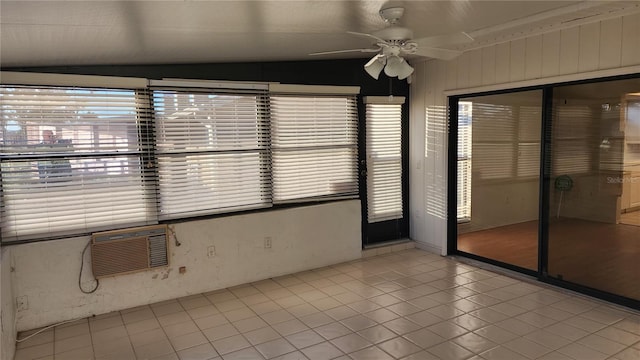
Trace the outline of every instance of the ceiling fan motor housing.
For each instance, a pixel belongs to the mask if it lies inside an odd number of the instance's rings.
[[[401,41],[413,38],[413,32],[408,28],[397,25],[399,20],[404,15],[404,7],[390,7],[379,10],[379,13],[383,20],[392,25],[388,27],[373,33],[377,37],[390,41]]]
[[[385,8],[380,10],[379,13],[382,18],[387,22],[394,24],[403,16],[405,8],[401,7],[388,7],[390,8]]]
[[[373,35],[388,41],[403,41],[408,40],[413,38],[413,32],[409,29],[405,27],[397,26],[390,26],[380,30],[373,33]]]
[[[400,56],[401,50],[402,50],[401,46],[397,45],[390,45],[386,46],[382,46],[382,54],[385,56]]]

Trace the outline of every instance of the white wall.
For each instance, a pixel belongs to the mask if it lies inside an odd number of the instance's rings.
[[[1,302],[0,313],[0,359],[13,359],[15,348],[16,331],[15,326],[15,305],[12,279],[11,278],[11,248],[3,247],[0,251],[0,298]]]
[[[539,185],[537,180],[519,180],[511,179],[511,182],[506,181],[497,183],[482,183],[478,181],[472,182],[471,201],[472,205],[471,212],[471,221],[460,225],[458,231],[460,233],[472,232],[507,225],[530,221],[538,219]]]
[[[306,270],[355,259],[361,257],[361,217],[359,199],[315,205],[180,223],[174,227],[181,246],[170,245],[170,266],[164,269],[102,279],[99,289],[92,295],[82,294],[77,287],[81,253],[88,240],[84,238],[66,239],[11,247],[16,268],[14,275],[15,296],[28,296],[29,309],[17,312],[17,330],[22,331],[70,319],[75,319],[227,287],[299,271]],[[264,249],[264,236],[272,237],[272,249]],[[83,287],[90,290],[92,284],[89,276],[84,276]],[[210,259],[206,253],[209,246],[215,246],[216,255]],[[186,274],[178,274],[179,266],[186,266]],[[90,256],[86,255],[86,265],[90,266]]]
[[[640,13],[582,25],[472,50],[451,61],[425,61],[413,64],[415,68],[410,100],[410,188],[411,238],[417,241],[419,246],[446,251],[446,210],[447,172],[446,121],[447,93],[454,91],[458,94],[509,88],[637,72],[640,64]]]

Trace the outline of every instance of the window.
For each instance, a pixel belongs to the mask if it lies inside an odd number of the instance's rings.
[[[560,174],[572,174],[587,173],[594,168],[593,155],[592,148],[599,148],[600,139],[591,135],[592,129],[599,127],[598,118],[589,106],[585,105],[576,105],[554,104],[554,123],[553,134],[554,148],[553,168],[555,173]]]
[[[357,154],[357,107],[355,95],[271,95],[271,141],[273,172],[273,199],[275,203],[354,197],[358,195]]]
[[[458,222],[470,221],[471,217],[471,181],[472,161],[471,157],[472,141],[472,102],[458,101],[458,156],[457,171],[458,175],[457,192],[457,214]]]
[[[425,107],[425,152],[424,156],[426,161],[430,163],[436,163],[442,160],[446,157],[446,142],[440,140],[448,131],[448,106],[440,105],[430,105]],[[428,166],[424,166],[425,181],[424,186],[426,199],[425,210],[428,215],[443,219],[447,216],[447,204],[446,177]]]
[[[156,148],[159,183],[159,209],[160,219],[176,218],[266,207],[271,205],[269,162],[269,134],[266,93],[248,93],[182,89],[178,90],[153,90],[153,98],[156,122]]]
[[[515,166],[518,130],[517,125],[517,108],[511,104],[504,104],[499,101],[491,101],[494,99],[479,99],[471,103],[473,115],[471,121],[471,125],[473,129],[472,145],[473,157],[473,171],[478,180],[501,180],[512,179]]]
[[[518,124],[518,145],[517,168],[517,177],[522,178],[531,178],[539,176],[540,153],[541,149],[540,130],[541,126],[542,110],[540,106],[527,106],[523,105],[518,108],[520,114]]]
[[[271,84],[145,79],[3,72],[3,81],[25,85],[0,85],[0,221],[2,242],[44,240],[58,237],[83,235],[91,232],[152,224],[167,220],[271,207],[276,203],[315,201],[358,197],[357,156],[357,87],[304,86]],[[273,87],[284,91],[274,97],[271,109],[269,90]]]
[[[143,165],[151,150],[143,131],[149,120],[140,114],[148,114],[148,96],[144,90],[67,87],[18,86],[4,85],[0,87],[0,142],[2,146],[0,154],[2,201],[0,209],[3,241],[13,241],[80,233],[113,228],[149,224],[156,221],[154,191],[148,191],[153,174]]]
[[[368,97],[365,99],[366,105],[367,190],[367,217],[369,223],[398,219],[403,217],[402,190],[401,122],[403,97],[394,97],[393,101],[386,97]]]
[[[467,102],[469,107],[473,107],[473,171],[479,180],[500,180],[531,179],[539,176],[540,136],[541,108],[539,104],[533,105],[520,104],[507,95],[497,96],[498,95],[485,98],[475,98],[473,102]]]

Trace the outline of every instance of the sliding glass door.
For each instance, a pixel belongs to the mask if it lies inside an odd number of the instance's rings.
[[[458,103],[458,234],[457,249],[462,252],[535,271],[538,259],[538,231],[540,147],[540,137],[542,113],[542,91],[534,91],[462,98]]]
[[[455,189],[449,191],[449,214],[450,252],[496,264],[537,276],[539,279],[608,299],[640,309],[640,196],[640,76],[630,78],[587,81],[571,84],[541,86],[532,90],[455,97],[450,100],[451,114],[449,186]]]
[[[550,150],[550,199],[548,249],[548,275],[554,278],[633,299],[640,300],[640,205],[640,92],[640,79],[626,80],[556,87],[553,91],[552,128]]]

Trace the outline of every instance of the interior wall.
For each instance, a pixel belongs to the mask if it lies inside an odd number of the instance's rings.
[[[414,62],[415,76],[411,89],[410,148],[411,175],[410,179],[411,207],[411,237],[422,247],[446,252],[447,228],[446,204],[447,182],[447,96],[445,91],[460,94],[522,87],[538,83],[553,83],[567,81],[569,74],[572,80],[593,78],[599,74],[625,74],[638,71],[631,67],[640,65],[640,14],[629,15],[567,28],[472,50],[451,61],[432,61]]]
[[[14,283],[12,278],[11,263],[12,265],[11,252],[11,248],[5,247],[0,249],[0,293],[1,302],[0,313],[0,359],[13,359],[15,351],[15,341],[16,337],[15,320],[16,313],[13,288]]]
[[[480,184],[472,185],[471,199],[472,203],[471,214],[471,221],[464,223],[458,225],[458,233],[463,233],[476,231],[534,220],[538,219],[539,184],[537,180],[519,181],[512,183],[500,183]]]
[[[368,59],[348,59],[344,60],[299,61],[240,63],[186,64],[132,65],[98,65],[0,68],[4,71],[14,71],[48,73],[136,77],[152,79],[178,78],[185,79],[267,82],[279,82],[285,84],[327,85],[360,86],[362,96],[387,96],[391,94],[398,96],[409,96],[409,86],[406,81],[392,78],[391,85],[387,76],[383,72],[379,80],[375,80],[366,73],[363,68]]]
[[[361,256],[360,227],[360,200],[348,200],[323,204],[178,223],[174,227],[180,246],[170,243],[170,267],[101,279],[99,289],[94,294],[82,294],[78,287],[78,276],[81,265],[81,252],[90,239],[83,237],[13,246],[15,296],[27,296],[29,309],[17,312],[17,331],[23,331],[66,320],[90,316],[232,286],[356,259]],[[94,285],[90,275],[90,255],[85,256],[85,270],[82,282],[83,288],[89,290]],[[271,237],[272,245],[270,249],[264,249],[264,237]],[[210,246],[215,246],[215,256],[208,257]],[[187,267],[184,274],[178,273],[181,266]]]

